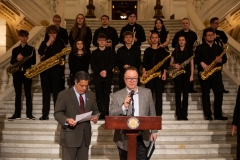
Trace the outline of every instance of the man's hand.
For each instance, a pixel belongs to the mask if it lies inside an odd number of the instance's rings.
[[[200,63],[203,69],[207,71],[208,69],[208,65],[207,65],[203,62]]]
[[[104,70],[100,72],[100,76],[104,78],[105,76],[106,78],[107,72]]]
[[[96,117],[95,117],[90,120],[94,123],[97,123],[98,119],[97,115]]]
[[[222,63],[222,58],[218,56],[217,56],[215,60],[217,63]]]
[[[147,77],[148,75],[146,71],[142,73],[142,77]]]
[[[124,107],[127,108],[128,108],[130,104],[132,99],[131,98],[129,94],[128,94],[125,99],[124,102]]]
[[[67,118],[66,121],[71,127],[73,127],[78,123],[76,122],[71,118]]]
[[[235,136],[237,133],[237,126],[233,125],[232,128],[232,136]]]
[[[111,47],[112,45],[112,43],[107,43],[106,42],[105,47]]]
[[[190,78],[190,82],[194,81],[193,80],[193,75],[191,75]]]
[[[178,63],[174,65],[176,66],[174,66],[176,69],[180,69],[182,67],[178,64]]]
[[[162,80],[166,80],[166,73],[165,71],[163,75],[162,73]]]
[[[127,68],[131,66],[127,64],[125,64],[123,68]]]
[[[20,52],[17,57],[17,60],[20,61],[24,58],[21,54]]]
[[[154,140],[155,142],[157,138],[157,134],[151,134],[150,137],[150,141]]]

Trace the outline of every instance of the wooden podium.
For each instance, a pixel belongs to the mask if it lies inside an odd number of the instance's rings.
[[[122,116],[106,116],[105,119],[105,129],[114,130],[124,130],[126,131],[126,135],[128,138],[128,160],[136,160],[136,148],[137,142],[136,138],[139,134],[138,133],[143,130],[161,130],[162,122],[162,118],[159,116],[148,116],[140,117]]]

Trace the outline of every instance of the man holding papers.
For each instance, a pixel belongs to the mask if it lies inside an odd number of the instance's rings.
[[[87,73],[83,71],[78,71],[75,76],[75,84],[72,88],[63,91],[59,93],[56,103],[54,115],[55,119],[63,126],[60,133],[60,144],[62,147],[62,160],[88,160],[88,153],[89,147],[91,140],[91,127],[90,120],[95,123],[98,121],[98,114],[99,112],[96,103],[96,98],[93,92],[87,90],[90,79],[90,77]],[[90,113],[88,112],[92,112],[93,117],[89,120],[79,122],[75,121],[76,116],[81,117],[81,113],[86,115]],[[87,118],[84,115],[83,118]]]
[[[109,112],[110,116],[129,116],[133,115],[134,116],[156,116],[155,107],[152,96],[151,90],[149,89],[137,86],[138,80],[138,70],[134,67],[129,67],[125,69],[124,80],[126,87],[119,91],[112,94],[112,100],[111,104],[109,108]],[[150,142],[150,140],[157,140],[157,130],[152,130],[152,134],[149,130],[144,130],[146,131],[141,131],[137,137],[137,160],[145,160],[147,156],[147,153]],[[115,130],[114,137],[114,141],[118,147],[119,155],[121,160],[127,160],[127,153],[128,149],[127,138],[125,131],[121,130]],[[133,104],[133,99],[134,101],[134,105]]]

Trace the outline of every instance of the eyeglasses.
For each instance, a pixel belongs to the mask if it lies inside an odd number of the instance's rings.
[[[133,81],[134,82],[138,81],[138,78],[125,78],[126,81],[129,82]]]

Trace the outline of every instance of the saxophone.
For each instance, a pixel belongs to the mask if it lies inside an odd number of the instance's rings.
[[[24,71],[24,67],[23,69],[22,64],[23,64],[34,55],[33,54],[34,49],[33,47],[32,54],[22,59],[22,60],[11,65],[7,68],[7,72],[11,74],[17,72],[15,71],[20,71],[18,70],[23,71]]]
[[[181,64],[179,69],[174,69],[174,70],[170,72],[169,76],[172,78],[174,78],[183,73],[187,73],[186,72],[184,69],[187,64],[194,58],[194,55],[192,56],[186,60],[182,63]]]
[[[65,63],[64,59],[60,57],[62,57],[62,56],[70,54],[71,50],[72,49],[65,47],[67,48],[65,48],[60,52],[44,61],[43,61],[32,67],[26,70],[25,74],[24,74],[27,78],[31,78],[35,76],[52,67],[59,64],[60,65],[64,65]]]
[[[201,71],[199,74],[200,74],[202,80],[206,80],[207,79],[214,73],[221,70],[222,68],[222,66],[215,67],[215,66],[217,63],[215,59],[208,67],[208,70]],[[226,53],[228,49],[228,45],[224,44],[224,49],[220,56],[218,57],[222,58],[223,55],[226,54]]]
[[[162,78],[161,77],[162,74],[161,71],[157,72],[155,71],[157,70],[171,57],[172,53],[172,52],[168,50],[165,48],[165,49],[169,54],[169,55],[165,57],[162,61],[158,62],[153,68],[147,71],[147,75],[148,73],[147,77],[140,76],[140,82],[141,84],[145,84],[151,80],[152,79],[156,77]]]

